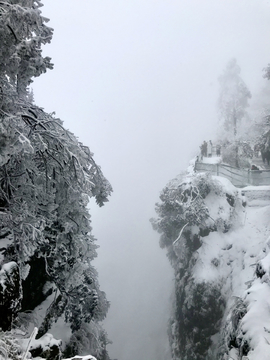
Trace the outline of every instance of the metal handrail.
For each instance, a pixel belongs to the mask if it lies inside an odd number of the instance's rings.
[[[215,175],[224,177],[231,181],[233,185],[238,186],[243,186],[252,185],[256,186],[265,185],[270,185],[270,170],[265,169],[261,170],[239,169],[230,165],[221,163],[213,164],[209,164],[198,161],[195,164],[195,171],[200,172],[208,172]]]

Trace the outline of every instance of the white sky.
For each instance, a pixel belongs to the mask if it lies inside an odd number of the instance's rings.
[[[197,152],[202,141],[212,138],[217,121],[216,104],[218,93],[217,79],[231,58],[235,57],[242,70],[242,77],[254,95],[266,80],[262,79],[262,70],[270,61],[270,4],[265,0],[49,0],[44,0],[43,15],[51,19],[48,25],[56,29],[52,43],[44,48],[44,55],[51,56],[56,68],[35,80],[33,86],[36,104],[45,108],[49,112],[56,111],[56,115],[64,121],[65,126],[75,133],[95,154],[95,159],[114,188],[110,202],[99,210],[92,204],[93,232],[101,245],[96,263],[100,276],[101,287],[107,294],[111,307],[105,326],[114,343],[109,349],[111,357],[120,360],[164,360],[166,329],[166,321],[169,315],[168,305],[173,275],[165,255],[158,245],[158,235],[151,228],[148,218],[155,216],[154,205],[158,200],[159,192],[170,179],[186,168],[188,162]]]

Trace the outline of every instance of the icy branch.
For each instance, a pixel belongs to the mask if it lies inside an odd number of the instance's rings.
[[[183,231],[188,224],[187,222],[182,228],[180,232],[178,237],[177,238],[173,243],[174,246],[179,239],[180,241],[181,236],[183,232]]]

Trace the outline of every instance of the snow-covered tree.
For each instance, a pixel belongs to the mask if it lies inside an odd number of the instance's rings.
[[[1,17],[0,26],[0,41],[1,45],[0,54],[0,67],[1,89],[2,97],[12,96],[14,93],[7,91],[10,86],[16,91],[19,96],[26,95],[27,87],[32,81],[32,77],[36,77],[52,68],[51,59],[47,57],[42,57],[41,46],[51,41],[53,30],[44,24],[49,20],[41,15],[40,7],[43,6],[40,0],[7,0],[0,2],[0,13]]]
[[[237,134],[238,128],[242,119],[246,116],[246,110],[248,106],[248,101],[251,97],[251,94],[246,85],[242,79],[240,75],[241,70],[235,59],[231,59],[228,63],[224,72],[219,78],[220,88],[220,92],[218,102],[218,107],[220,118],[226,131],[228,131],[232,136]]]
[[[219,136],[219,142],[223,144],[223,154],[226,159],[223,160],[231,165],[238,167],[249,167],[249,159],[252,155],[249,150],[247,152],[247,138],[244,130],[247,126],[241,127],[244,119],[247,120],[248,118],[246,109],[249,105],[248,101],[251,97],[251,94],[240,75],[241,70],[234,58],[228,64],[223,74],[219,77],[220,89],[218,103],[219,120],[221,121],[222,125],[219,131],[218,138]]]
[[[90,217],[87,207],[90,196],[101,206],[106,202],[112,190],[111,186],[94,160],[89,148],[85,146],[69,131],[64,128],[63,122],[32,103],[28,87],[33,78],[51,68],[50,59],[42,56],[41,45],[50,42],[53,30],[45,25],[48,20],[41,15],[40,8],[43,4],[38,0],[7,0],[0,3],[0,145],[0,239],[3,243],[2,250],[1,265],[12,261],[19,265],[23,295],[22,310],[32,310],[39,300],[35,299],[46,283],[50,283],[50,289],[43,299],[53,292],[52,302],[40,326],[38,337],[45,334],[59,317],[63,316],[73,332],[78,331],[86,324],[103,320],[106,315],[109,304],[104,293],[99,288],[97,273],[91,263],[95,257],[97,248],[90,224]],[[35,293],[34,280],[37,276],[40,290]],[[17,303],[12,321],[20,307]],[[40,267],[42,271],[33,271],[35,266]],[[11,328],[11,322],[5,328]],[[26,300],[32,298],[33,302]]]
[[[269,101],[270,89],[270,85],[268,81],[257,95],[253,106],[254,120],[249,130],[249,137],[252,138],[253,142],[261,152],[268,153],[269,157],[270,145],[270,105]],[[269,65],[265,70],[264,77],[269,80],[270,78],[270,69]]]

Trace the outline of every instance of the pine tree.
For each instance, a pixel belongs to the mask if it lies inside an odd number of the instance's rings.
[[[56,319],[63,315],[73,331],[77,331],[86,323],[102,321],[106,315],[109,305],[104,292],[100,291],[97,273],[91,263],[95,257],[97,248],[90,224],[90,217],[87,207],[90,196],[95,198],[100,207],[106,202],[112,190],[111,186],[94,160],[89,148],[85,146],[69,131],[64,128],[62,121],[47,113],[31,102],[32,96],[28,87],[33,78],[52,68],[51,59],[42,57],[41,45],[51,41],[53,30],[45,25],[48,20],[41,16],[40,8],[43,4],[37,0],[11,0],[0,2],[0,146],[0,238],[10,242],[4,252],[4,262],[14,261],[19,265],[23,284],[36,275],[31,272],[31,264],[39,260],[46,272],[44,279],[50,281],[56,295],[39,330],[39,336],[44,335]]]
[[[248,106],[248,101],[251,97],[251,94],[246,85],[242,79],[240,75],[241,70],[237,63],[235,59],[232,59],[227,65],[224,73],[220,76],[219,80],[220,86],[220,93],[218,103],[220,118],[223,123],[225,130],[228,131],[232,135],[236,136],[239,125],[241,121],[246,114],[246,110]]]
[[[32,82],[32,78],[38,76],[43,73],[48,69],[52,69],[51,59],[47,57],[42,57],[41,45],[51,42],[53,30],[44,24],[49,20],[42,16],[39,8],[44,5],[38,0],[8,0],[0,2],[0,14],[1,18],[0,27],[0,41],[1,45],[0,54],[0,73],[2,92],[2,96],[9,96],[4,91],[5,87],[12,87],[17,93],[19,97],[25,95],[27,90],[27,86]]]
[[[220,91],[218,102],[218,108],[220,121],[222,122],[223,128],[220,132],[219,137],[220,137],[219,142],[224,145],[223,155],[223,160],[233,166],[238,167],[249,167],[249,158],[253,156],[252,150],[246,140],[245,133],[244,138],[240,126],[244,119],[248,119],[247,111],[246,110],[249,105],[247,101],[251,98],[251,94],[240,75],[241,70],[234,58],[228,63],[224,73],[219,77]]]

